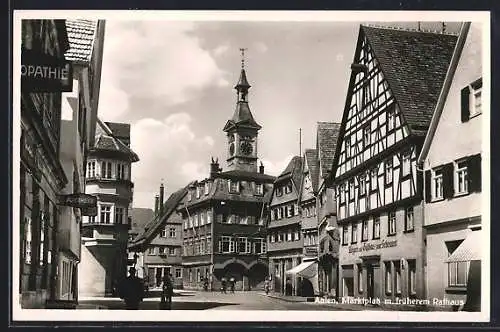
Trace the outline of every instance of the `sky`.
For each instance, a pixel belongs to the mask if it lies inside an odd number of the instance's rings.
[[[316,130],[318,121],[340,122],[346,97],[348,82],[360,24],[417,28],[417,23],[392,22],[388,24],[373,22],[290,22],[220,21],[200,22],[178,21],[125,21],[107,19],[106,23],[98,115],[104,121],[124,122],[131,124],[131,147],[139,155],[140,161],[132,165],[132,180],[135,185],[133,207],[152,208],[162,180],[166,188],[165,198],[191,181],[208,177],[211,157],[219,158],[222,169],[226,167],[226,138],[222,129],[233,114],[236,102],[236,92],[234,88],[240,74],[241,64],[240,48],[247,48],[245,55],[245,69],[251,87],[248,100],[254,118],[262,127],[259,133],[259,157],[269,175],[279,175],[293,156],[299,154],[299,127],[301,131],[302,150],[316,147]],[[440,30],[441,23],[422,22],[421,29]],[[450,22],[447,27],[448,32],[458,32],[459,24]]]

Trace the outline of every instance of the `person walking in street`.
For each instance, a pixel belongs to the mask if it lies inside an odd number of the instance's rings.
[[[221,293],[225,293],[224,294],[226,293],[227,282],[225,277],[224,276],[221,280]]]
[[[235,289],[235,278],[233,277],[231,277],[230,280],[229,279],[231,293],[234,293]]]
[[[129,276],[122,281],[120,286],[119,291],[120,298],[124,300],[127,310],[138,310],[140,304],[144,297],[144,286],[142,280],[136,276],[136,270],[133,266],[129,270]]]
[[[205,292],[209,291],[208,290],[208,277],[206,276],[203,281],[203,287]]]
[[[264,284],[265,290],[266,295],[268,295],[269,294],[270,286],[269,278],[266,277],[265,282],[265,286]]]
[[[163,279],[160,306],[160,310],[171,310],[172,302],[173,290],[173,286],[172,275],[165,275]]]

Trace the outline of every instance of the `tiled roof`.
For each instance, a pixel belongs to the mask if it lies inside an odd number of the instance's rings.
[[[132,208],[131,211],[131,218],[132,224],[131,228],[129,232],[131,233],[135,233],[137,234],[144,230],[144,226],[153,219],[154,213],[153,209],[145,208]]]
[[[118,139],[114,137],[101,134],[96,137],[94,147],[91,149],[94,151],[106,151],[119,152],[130,156],[131,161],[138,161],[139,159],[138,155],[133,151],[128,146]]]
[[[91,58],[95,34],[97,27],[97,21],[78,19],[73,19],[71,20],[66,20],[66,26],[70,48],[66,51],[65,56],[68,61],[76,61],[89,62]]]
[[[277,182],[281,181],[285,179],[292,179],[298,193],[299,188],[301,184],[303,165],[303,157],[298,156],[294,156],[289,163],[285,169],[278,177],[275,182]]]
[[[336,147],[340,129],[340,123],[326,122],[318,122],[317,127],[317,148],[320,168],[319,172],[319,176],[325,178],[331,170],[334,159]]]
[[[104,123],[109,127],[112,132],[113,135],[120,138],[130,138],[130,124],[126,123],[106,122]]]
[[[361,26],[361,30],[365,35],[398,103],[405,119],[413,133],[419,135],[425,134],[433,114],[438,97],[440,93],[458,36],[445,34],[380,28]]]
[[[305,152],[305,157],[309,171],[310,176],[313,189],[314,192],[317,192],[318,188],[319,176],[319,167],[317,150],[315,149],[306,149]]]
[[[154,238],[165,224],[170,215],[175,211],[178,205],[183,198],[187,192],[187,186],[171,194],[163,206],[164,213],[161,215],[157,215],[146,224],[143,232],[138,235],[132,242],[129,246],[129,248],[133,249],[138,247],[144,244]]]

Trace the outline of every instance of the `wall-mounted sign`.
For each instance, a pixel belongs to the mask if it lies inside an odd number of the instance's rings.
[[[64,59],[45,54],[38,51],[29,50],[23,48],[21,58],[21,92],[71,92],[73,89],[73,73],[72,64]]]
[[[354,253],[363,251],[367,251],[397,246],[397,240],[389,241],[383,240],[382,242],[376,243],[375,244],[371,243],[365,243],[361,246],[350,246],[348,250],[349,253]]]
[[[89,207],[81,208],[80,210],[82,215],[85,216],[97,216],[97,206],[92,206],[94,207]]]
[[[59,195],[59,200],[58,205],[69,206],[77,208],[86,209],[97,208],[97,197],[92,195],[81,193],[77,193],[79,194]]]

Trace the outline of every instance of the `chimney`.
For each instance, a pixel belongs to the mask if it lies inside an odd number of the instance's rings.
[[[260,174],[264,174],[264,166],[262,162],[260,162],[259,171]]]
[[[155,195],[155,207],[154,214],[157,215],[159,211],[159,195],[157,195],[159,194]]]
[[[163,181],[160,186],[159,203],[159,209],[158,209],[160,214],[162,214],[163,210],[164,198],[164,188]]]
[[[221,168],[219,167],[218,158],[214,160],[213,156],[211,159],[210,170],[210,178],[212,178],[218,173],[221,171]]]

